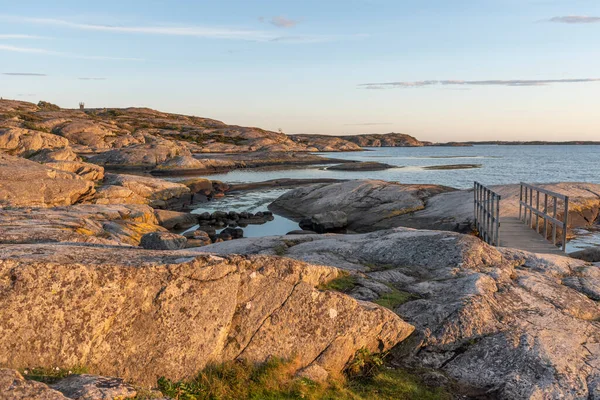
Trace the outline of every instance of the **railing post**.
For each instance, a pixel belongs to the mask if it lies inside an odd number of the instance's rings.
[[[557,213],[557,199],[554,195],[553,208],[553,217],[556,221]],[[557,227],[555,222],[553,222],[553,244],[556,246]]]
[[[564,201],[564,205],[565,211],[564,209],[563,228],[563,235],[562,252],[566,252],[567,235],[568,227],[568,215],[569,201],[569,197],[567,196]]]
[[[522,213],[522,209],[523,193],[523,185],[524,184],[520,183],[520,188],[519,205],[519,220],[521,220]]]
[[[536,202],[536,210],[540,211],[539,210],[540,200],[540,193],[541,192],[537,191]],[[539,233],[539,223],[540,219],[538,214],[536,214],[536,233],[540,234]]]
[[[544,239],[547,240],[548,238],[548,220],[547,218],[548,216],[547,211],[548,213],[547,207],[548,209],[548,195],[546,192],[544,195]]]
[[[496,241],[495,246],[500,246],[499,236],[500,220],[500,206],[501,196],[498,195],[496,199]]]

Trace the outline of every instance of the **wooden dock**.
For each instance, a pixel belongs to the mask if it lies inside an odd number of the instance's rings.
[[[508,248],[513,248],[535,253],[565,255],[567,237],[569,200],[567,196],[525,183],[520,183],[519,212],[518,217],[501,215],[501,196],[489,188],[475,181],[474,186],[474,225],[481,239],[491,245]],[[558,209],[559,205],[563,207],[563,220],[558,220]],[[561,248],[556,246],[560,242]]]
[[[534,253],[566,255],[561,249],[553,245],[550,241],[546,240],[534,230],[529,227],[517,218],[511,218],[507,217],[500,219],[501,232],[500,241],[500,247],[514,248]]]

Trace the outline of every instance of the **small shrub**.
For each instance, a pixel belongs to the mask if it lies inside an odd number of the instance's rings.
[[[49,102],[43,101],[39,101],[37,105],[41,110],[46,111],[60,111],[61,109],[59,106]]]
[[[38,126],[38,125],[34,123],[29,121],[25,121],[23,124],[23,127],[27,129],[44,132],[49,133],[51,132],[49,128]]]
[[[387,354],[372,354],[367,348],[362,348],[357,351],[353,360],[349,364],[346,369],[346,373],[351,377],[372,377],[376,375],[376,373],[380,371],[384,364],[384,359]]]

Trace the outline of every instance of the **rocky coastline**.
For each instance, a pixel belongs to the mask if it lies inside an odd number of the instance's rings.
[[[273,359],[287,360],[289,376],[324,385],[346,380],[349,368],[368,355],[386,354],[385,369],[421,371],[423,386],[447,389],[448,398],[546,399],[600,399],[600,260],[596,249],[568,257],[488,246],[473,234],[473,191],[437,185],[412,185],[376,180],[282,179],[246,184],[231,184],[206,178],[180,176],[245,168],[284,167],[343,163],[308,153],[331,145],[328,138],[289,137],[280,133],[229,125],[210,119],[162,113],[147,109],[57,110],[53,105],[0,100],[0,399],[89,399],[165,398],[157,382],[184,382],[211,365],[241,362],[263,365]],[[600,184],[565,182],[540,186],[571,196],[570,233],[600,222]],[[277,188],[290,189],[269,205],[269,211],[243,212],[234,210],[197,213],[189,212],[230,194]],[[243,230],[248,226],[268,223],[280,215],[296,220],[299,229],[288,235],[246,238]],[[503,199],[502,216],[518,214],[518,185],[493,186]],[[377,135],[332,139],[337,150],[389,143]],[[31,380],[31,370],[67,371],[50,384]],[[342,168],[373,168],[348,161]],[[416,144],[404,136],[395,136],[396,143]],[[157,397],[138,397],[148,391]]]

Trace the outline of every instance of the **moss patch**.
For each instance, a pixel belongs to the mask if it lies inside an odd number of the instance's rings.
[[[318,286],[318,289],[323,290],[333,290],[341,292],[346,293],[353,289],[357,284],[357,277],[346,272],[343,272],[342,275],[322,285]]]
[[[387,308],[393,310],[400,305],[417,298],[415,295],[407,292],[401,291],[392,287],[389,288],[392,290],[381,295],[378,299],[373,302]]]
[[[27,379],[42,382],[48,384],[52,384],[62,379],[74,374],[83,374],[88,372],[85,367],[76,366],[71,368],[25,368],[18,371]]]

